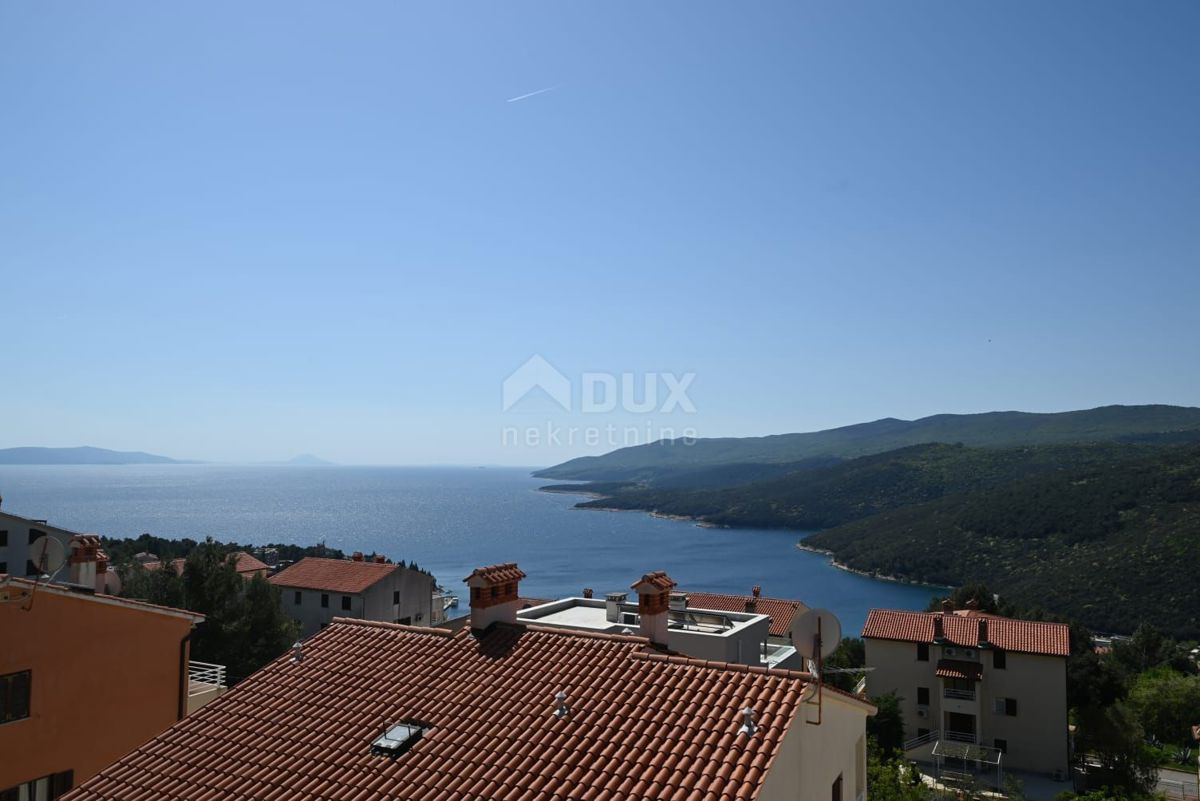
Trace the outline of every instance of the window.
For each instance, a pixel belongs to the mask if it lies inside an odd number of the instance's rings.
[[[28,544],[32,544],[40,537],[45,535],[45,532],[37,529],[31,528],[28,534]]]
[[[918,738],[922,738],[928,736],[930,733],[930,729],[926,728],[917,728],[917,734]]]
[[[1017,700],[1013,698],[996,697],[994,700],[993,712],[998,715],[1013,716],[1017,716]]]
[[[0,561],[0,573],[7,573],[7,562],[3,561]]]
[[[351,610],[352,601],[350,596],[344,594],[341,598],[341,608],[343,611],[347,611]]]
[[[329,608],[329,595],[322,592],[321,597],[321,608]]]
[[[0,676],[0,724],[28,718],[30,713],[31,671],[23,671]]]
[[[917,661],[929,661],[929,645],[926,643],[917,643]]]
[[[927,706],[930,704],[930,689],[927,687],[917,687],[917,704]]]
[[[24,801],[28,799],[40,801],[53,801],[68,792],[73,787],[73,771],[69,770],[28,781],[8,789],[0,791],[0,801]]]
[[[301,591],[294,591],[294,605],[300,605],[302,600],[302,595]]]
[[[6,547],[8,544],[8,530],[0,530],[0,547]]]
[[[832,786],[831,801],[842,801],[843,795],[842,796],[843,777],[840,773]]]
[[[393,592],[393,599],[392,603],[395,605],[400,605],[400,591],[397,590]]]
[[[994,669],[1001,670],[1006,669],[1006,652],[1002,650],[994,650],[992,660]]]
[[[1007,754],[1007,739],[997,738],[994,741],[994,747],[998,750],[1003,754]]]

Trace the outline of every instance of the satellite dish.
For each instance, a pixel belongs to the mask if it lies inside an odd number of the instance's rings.
[[[811,660],[822,659],[831,655],[841,642],[841,624],[835,615],[827,609],[810,609],[797,620],[793,630],[794,645],[798,653],[803,657]],[[819,632],[820,638],[819,654],[814,646]]]
[[[46,535],[39,537],[30,545],[29,559],[36,567],[40,574],[52,575],[58,572],[66,562],[66,549],[61,541]]]

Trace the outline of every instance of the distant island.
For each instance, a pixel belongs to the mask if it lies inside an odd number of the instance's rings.
[[[1020,605],[1070,616],[1103,631],[1130,632],[1147,620],[1180,637],[1200,637],[1200,587],[1190,573],[1200,559],[1200,408],[1166,406],[1113,406],[1058,414],[1004,412],[976,415],[940,415],[915,421],[884,420],[820,432],[754,438],[661,442],[570,461],[534,475],[591,482],[548,486],[546,490],[590,494],[580,508],[638,510],[717,526],[818,531],[800,541],[800,547],[830,554],[838,566],[869,574],[957,586],[982,581]]]
[[[334,463],[323,459],[308,453],[303,453],[288,460],[285,464],[300,466],[333,466]]]
[[[120,465],[143,464],[184,464],[185,462],[167,457],[141,452],[125,452],[85,446],[64,448],[32,447],[21,447],[0,449],[0,464],[17,465]]]

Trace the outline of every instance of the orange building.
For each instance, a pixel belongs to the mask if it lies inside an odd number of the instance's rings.
[[[204,620],[203,615],[96,593],[86,586],[41,582],[0,574],[0,799],[54,799],[169,727],[188,712],[189,640],[194,625]]]

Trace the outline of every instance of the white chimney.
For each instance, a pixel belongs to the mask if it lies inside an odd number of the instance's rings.
[[[627,593],[621,592],[611,592],[606,594],[606,621],[612,623],[617,623],[621,622],[621,618],[622,606],[627,602],[628,598]]]
[[[70,541],[70,579],[71,583],[88,587],[92,589],[96,589],[100,539],[98,535],[84,534],[73,536]]]

